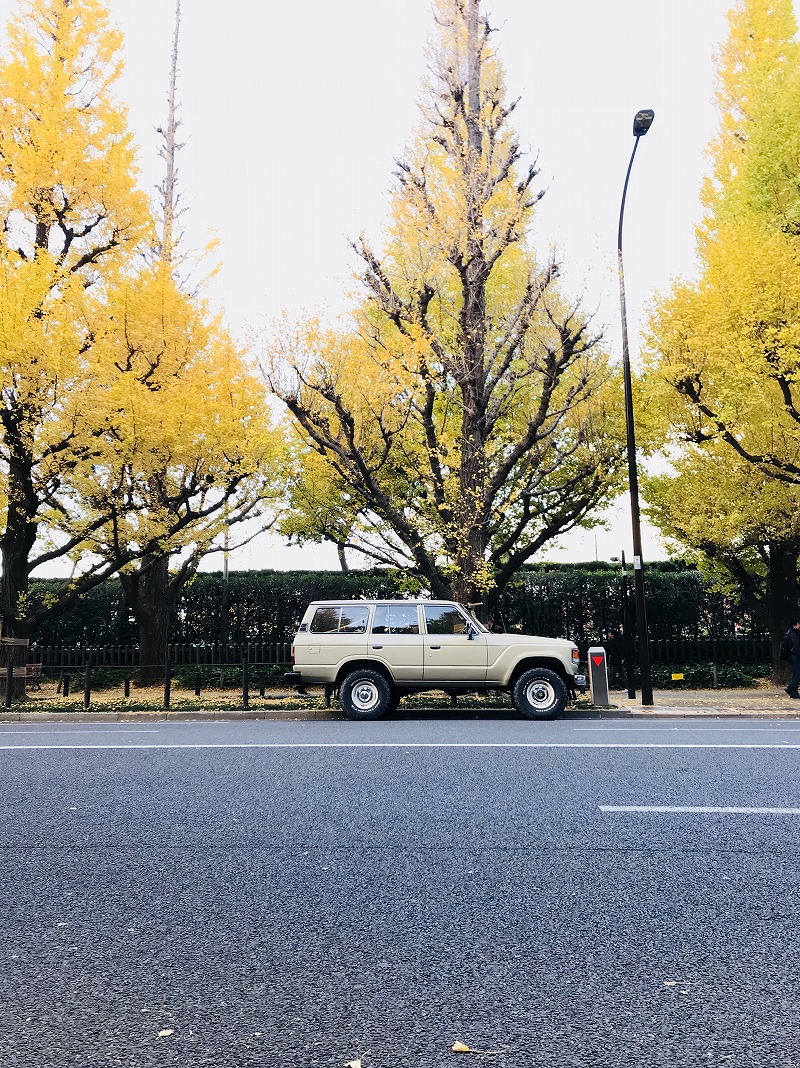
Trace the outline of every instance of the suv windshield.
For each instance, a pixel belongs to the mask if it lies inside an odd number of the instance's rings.
[[[468,616],[470,621],[476,628],[479,632],[488,633],[488,627],[479,620],[468,606],[462,604],[460,607],[464,613]]]

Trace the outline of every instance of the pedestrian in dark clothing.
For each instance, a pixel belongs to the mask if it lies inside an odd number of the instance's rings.
[[[792,619],[784,639],[789,648],[792,674],[789,684],[786,688],[786,692],[792,699],[800,699],[800,693],[797,689],[800,685],[800,620]]]
[[[623,679],[624,653],[624,642],[618,631],[611,629],[606,632],[604,643],[609,679],[609,689],[624,689]]]

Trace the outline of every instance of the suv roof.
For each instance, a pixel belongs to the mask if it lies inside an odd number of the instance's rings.
[[[456,598],[448,599],[437,598],[433,599],[416,597],[407,599],[374,597],[365,597],[361,598],[341,598],[318,600],[314,600],[308,603],[314,605],[367,604],[399,604],[403,605],[420,604],[460,604],[464,607],[470,607],[463,602],[459,602]]]

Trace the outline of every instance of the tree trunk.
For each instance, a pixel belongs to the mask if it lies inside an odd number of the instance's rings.
[[[800,555],[800,546],[795,542],[772,543],[769,546],[769,564],[765,619],[769,629],[772,645],[773,683],[784,687],[789,680],[792,665],[779,659],[779,648],[790,619],[798,616],[798,559]]]
[[[341,571],[344,573],[349,573],[349,566],[347,562],[344,544],[340,542],[336,542],[338,557]]]
[[[30,513],[26,506],[29,496],[24,490],[29,480],[19,475],[13,463],[9,472],[7,521],[5,531],[0,540],[0,560],[2,567],[0,578],[0,613],[2,617],[2,638],[24,639],[29,637],[22,601],[29,588],[30,556],[36,538],[37,524],[30,517]],[[26,646],[2,644],[0,648],[0,667],[3,674],[9,662],[20,667],[27,662]],[[25,695],[25,679],[17,679],[13,691],[15,699],[22,699]]]
[[[466,122],[467,132],[467,237],[465,257],[460,268],[462,289],[461,338],[463,348],[460,381],[463,409],[461,433],[460,508],[457,517],[459,529],[453,533],[458,549],[455,555],[456,573],[453,583],[453,596],[465,603],[483,600],[484,583],[478,573],[485,563],[486,533],[484,518],[486,488],[485,481],[485,371],[486,283],[488,272],[483,237],[486,208],[486,177],[482,163],[483,135],[480,111],[481,59],[478,22],[479,16],[479,0],[469,0],[467,12],[467,34],[468,76]]]
[[[176,590],[170,581],[168,556],[145,558],[136,572],[120,575],[128,604],[137,623],[139,642],[139,669],[135,685],[141,687],[163,685],[165,677],[165,651],[168,639],[171,612]]]

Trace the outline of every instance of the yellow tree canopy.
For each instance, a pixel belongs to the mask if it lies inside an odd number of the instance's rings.
[[[717,85],[716,100],[720,115],[720,129],[708,148],[714,168],[704,185],[703,198],[708,211],[704,226],[712,229],[719,216],[735,212],[741,203],[736,194],[753,156],[752,138],[758,135],[766,104],[779,104],[786,80],[794,76],[800,64],[800,46],[796,40],[797,27],[792,0],[739,0],[728,14],[729,34],[717,57]]]
[[[137,190],[134,152],[125,111],[113,94],[119,73],[119,34],[110,27],[105,7],[96,0],[29,0],[21,5],[8,30],[8,54],[0,60],[0,211],[3,235],[0,245],[0,423],[0,470],[5,508],[0,533],[0,609],[6,626],[13,629],[31,568],[73,547],[51,543],[32,556],[44,516],[60,509],[64,482],[90,464],[98,451],[98,434],[108,426],[107,373],[88,326],[110,280],[115,279],[151,229],[146,198]]]
[[[113,289],[93,330],[104,366],[113,368],[105,400],[112,415],[99,456],[76,489],[76,518],[87,512],[110,517],[90,538],[98,554],[123,561],[147,549],[148,556],[192,550],[201,555],[224,527],[236,519],[254,516],[282,475],[279,460],[280,438],[272,426],[263,383],[223,325],[199,297],[180,292],[167,264],[159,261]]]
[[[696,282],[679,281],[655,303],[649,345],[648,386],[652,399],[650,418],[671,448],[678,475],[651,483],[649,491],[661,528],[728,569],[761,612],[776,641],[789,611],[796,611],[798,541],[791,488],[800,484],[800,193],[800,59],[792,4],[783,0],[741,0],[730,14],[730,34],[719,60],[720,133],[710,147],[715,170],[705,189],[707,215],[699,232],[700,271]],[[763,588],[756,593],[755,579],[760,576]]]

